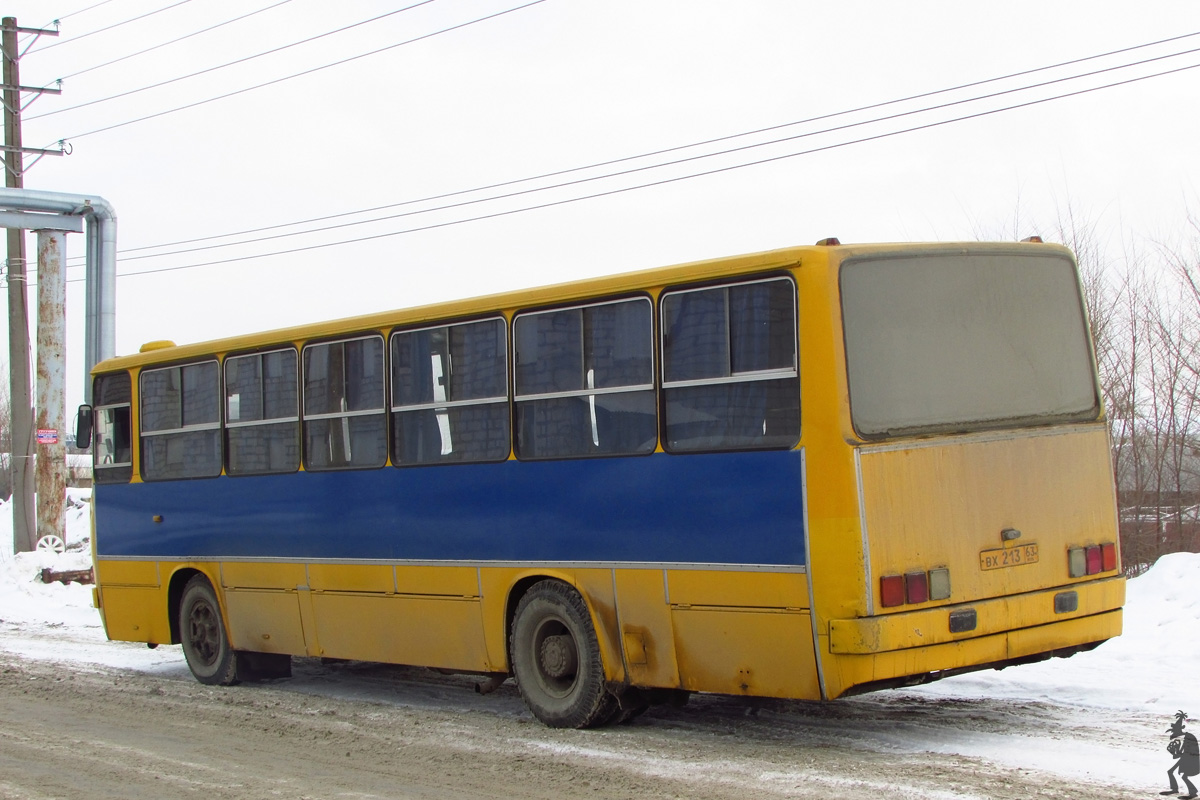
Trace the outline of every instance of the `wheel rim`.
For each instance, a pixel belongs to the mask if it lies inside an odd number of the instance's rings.
[[[60,537],[53,534],[49,534],[39,538],[36,544],[36,549],[42,551],[49,551],[60,554],[65,552],[65,541]]]
[[[539,684],[546,693],[556,698],[564,698],[571,694],[577,684],[578,664],[578,647],[574,636],[568,626],[560,619],[551,617],[541,621],[534,633],[532,640],[532,660]]]
[[[189,614],[189,641],[193,652],[197,657],[199,661],[206,665],[211,665],[217,660],[221,647],[221,641],[220,624],[214,609],[206,602],[201,601],[193,604]]]

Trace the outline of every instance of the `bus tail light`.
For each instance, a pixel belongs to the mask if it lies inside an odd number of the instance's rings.
[[[1106,543],[1101,545],[1102,561],[1102,570],[1106,572],[1117,568],[1117,551],[1115,543]]]
[[[1075,578],[1094,575],[1118,569],[1116,543],[1104,543],[1099,545],[1091,545],[1084,547],[1072,547],[1068,549],[1068,577]]]
[[[949,570],[946,568],[930,569],[929,576],[929,599],[934,600],[945,600],[949,598],[951,593]]]
[[[1073,578],[1083,577],[1086,573],[1086,561],[1084,549],[1079,547],[1069,549],[1068,553],[1069,571],[1069,576]]]
[[[922,604],[930,601],[947,600],[950,596],[950,581],[949,570],[943,567],[927,571],[915,571],[904,574],[887,575],[880,578],[880,603],[882,607],[889,608],[909,604]]]
[[[910,604],[917,604],[927,602],[929,596],[928,585],[928,578],[925,572],[908,573],[904,577],[906,602]]]
[[[904,576],[900,575],[889,575],[881,577],[881,605],[884,607],[895,607],[903,604],[905,595],[905,585]]]

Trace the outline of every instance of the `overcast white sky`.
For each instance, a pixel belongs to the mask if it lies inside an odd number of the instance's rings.
[[[113,0],[77,14],[100,0],[7,0],[0,10],[30,28],[63,16],[61,37],[41,40],[20,61],[22,84],[45,84],[68,74],[62,96],[44,96],[25,109],[25,145],[42,147],[67,136],[74,154],[43,160],[27,171],[26,188],[101,195],[118,210],[121,274],[195,264],[437,225],[820,148],[1200,63],[1200,36],[964,90],[530,184],[331,220],[336,223],[405,212],[807,133],[783,143],[521,196],[305,235],[146,259],[146,247],[427,198],[817,117],[1199,32],[1197,5],[1185,0],[974,3],[758,0],[551,0],[254,91],[106,131],[93,131],[294,74],[518,7],[529,0],[440,0],[285,51],[148,91],[68,109],[335,30],[417,2],[295,0],[185,41],[96,70],[97,65],[272,5],[280,0],[193,0],[110,31],[93,32],[179,0]],[[118,279],[117,345],[124,354],[155,338],[189,342],[278,326],[838,237],[844,242],[972,239],[1047,234],[1068,206],[1107,232],[1115,249],[1130,235],[1166,240],[1182,233],[1189,208],[1200,211],[1197,187],[1200,68],[1092,93],[682,181],[476,221],[294,253]],[[69,293],[69,409],[80,397],[83,302],[79,283]],[[1156,62],[929,111],[920,109],[1191,50]],[[181,251],[231,241],[224,239],[164,248]],[[82,256],[82,236],[70,236],[68,252]]]

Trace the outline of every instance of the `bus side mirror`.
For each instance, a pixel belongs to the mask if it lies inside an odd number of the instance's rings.
[[[77,413],[75,429],[75,437],[76,447],[80,449],[86,450],[91,447],[93,432],[93,408],[89,405],[84,404],[80,406]]]

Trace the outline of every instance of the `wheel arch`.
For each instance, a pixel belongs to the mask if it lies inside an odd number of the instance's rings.
[[[503,633],[507,671],[512,674],[511,639],[517,608],[525,594],[535,585],[545,580],[557,581],[567,585],[579,594],[587,608],[593,629],[597,637],[606,679],[612,684],[623,684],[626,679],[623,648],[616,627],[614,598],[603,598],[589,586],[589,582],[577,580],[574,575],[550,570],[540,570],[521,576],[511,585],[505,603]],[[607,619],[601,609],[610,609],[612,619]]]
[[[185,587],[192,578],[198,575],[204,576],[213,588],[222,607],[221,612],[224,617],[223,603],[217,580],[213,581],[213,576],[198,568],[185,566],[177,569],[172,573],[168,581],[167,598],[167,610],[170,627],[171,644],[180,644],[182,640],[179,624],[180,605]]]
[[[525,594],[535,585],[545,580],[556,580],[567,584],[578,591],[574,582],[561,575],[546,573],[539,573],[522,576],[510,588],[505,602],[503,635],[504,639],[505,657],[509,673],[512,674],[511,639],[517,608]],[[586,605],[588,599],[581,593]]]

